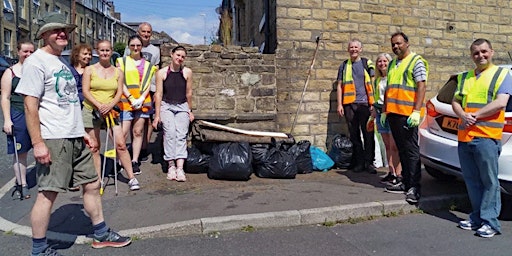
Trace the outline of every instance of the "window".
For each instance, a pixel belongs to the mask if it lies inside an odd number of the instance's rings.
[[[14,10],[10,1],[11,0],[6,0],[2,1],[4,2],[4,10],[9,12],[13,12]]]
[[[11,52],[11,41],[12,31],[7,29],[5,29],[4,32],[4,55],[9,56],[7,57],[12,57]]]
[[[83,0],[82,3],[83,5],[91,9],[92,9],[93,5],[92,0]]]
[[[32,0],[32,1],[35,7],[36,6],[40,6],[40,1],[38,0]]]
[[[25,8],[25,0],[18,0],[19,8],[18,7],[20,19],[21,18],[26,20],[27,18],[27,10]]]
[[[61,8],[59,6],[55,5],[54,10],[54,12],[60,13],[61,12]]]
[[[45,3],[45,9],[44,9],[46,13],[49,13],[50,11],[50,7],[49,3]]]

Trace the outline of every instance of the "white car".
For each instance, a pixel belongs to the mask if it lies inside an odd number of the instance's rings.
[[[431,99],[426,104],[426,114],[419,128],[420,157],[427,173],[440,180],[451,180],[457,177],[462,178],[458,154],[457,127],[458,119],[452,108],[451,103],[457,84],[457,75],[453,75],[439,91],[437,95]],[[512,98],[506,108],[505,121],[505,126],[503,130],[502,143],[502,150],[499,160],[499,172],[498,176],[502,192],[512,196]],[[499,66],[509,69],[512,75],[512,65],[501,65]]]

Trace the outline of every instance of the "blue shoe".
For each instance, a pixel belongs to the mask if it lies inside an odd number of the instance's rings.
[[[465,230],[471,230],[475,231],[480,228],[481,225],[479,225],[475,223],[470,220],[463,220],[458,222],[458,227]]]
[[[486,238],[490,238],[496,235],[501,233],[495,230],[490,226],[488,224],[484,224],[483,226],[478,229],[477,230],[475,234],[478,236]]]
[[[63,255],[57,252],[57,251],[50,247],[47,247],[44,251],[36,255],[37,256],[63,256]],[[30,255],[34,256],[33,254]]]

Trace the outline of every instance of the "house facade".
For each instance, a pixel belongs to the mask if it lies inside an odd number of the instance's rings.
[[[58,12],[64,14],[69,22],[75,23],[78,27],[70,36],[71,43],[69,49],[73,45],[81,43],[94,44],[97,40],[104,39],[110,40],[113,42],[126,42],[129,36],[137,32],[119,20],[121,15],[115,12],[113,1],[99,0],[3,0],[3,10],[0,14],[0,41],[3,42],[0,46],[0,54],[11,57],[16,57],[16,46],[18,41],[35,41],[35,37],[38,27],[37,23],[38,19],[47,13],[52,12]]]
[[[512,63],[508,53],[512,36],[512,2],[503,0],[476,0],[470,1],[448,0],[303,0],[266,0],[260,1],[238,0],[224,0],[221,5],[231,14],[233,26],[231,30],[232,42],[236,44],[245,44],[250,42],[264,53],[275,53],[276,77],[276,123],[278,131],[289,132],[296,117],[296,123],[293,134],[297,140],[308,139],[314,144],[321,147],[328,146],[332,137],[337,133],[347,133],[346,125],[343,118],[339,118],[336,113],[336,81],[337,70],[341,62],[349,57],[346,50],[349,39],[358,38],[364,43],[362,56],[374,60],[379,53],[384,52],[392,53],[390,45],[390,35],[397,31],[402,31],[409,36],[410,50],[422,55],[430,63],[430,69],[426,100],[433,96],[452,74],[474,67],[469,55],[469,47],[473,40],[480,38],[489,39],[493,44],[496,63]],[[317,37],[319,37],[318,53],[304,97],[303,103],[297,111],[315,50]]]

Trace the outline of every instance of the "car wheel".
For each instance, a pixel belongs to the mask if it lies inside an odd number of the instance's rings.
[[[425,169],[428,174],[438,180],[443,181],[452,181],[456,179],[456,176],[452,175],[446,174],[440,171],[429,166],[424,165]]]
[[[512,220],[512,195],[507,194],[505,193],[501,193],[501,201],[502,205],[500,215],[498,218],[501,220],[508,221]]]

